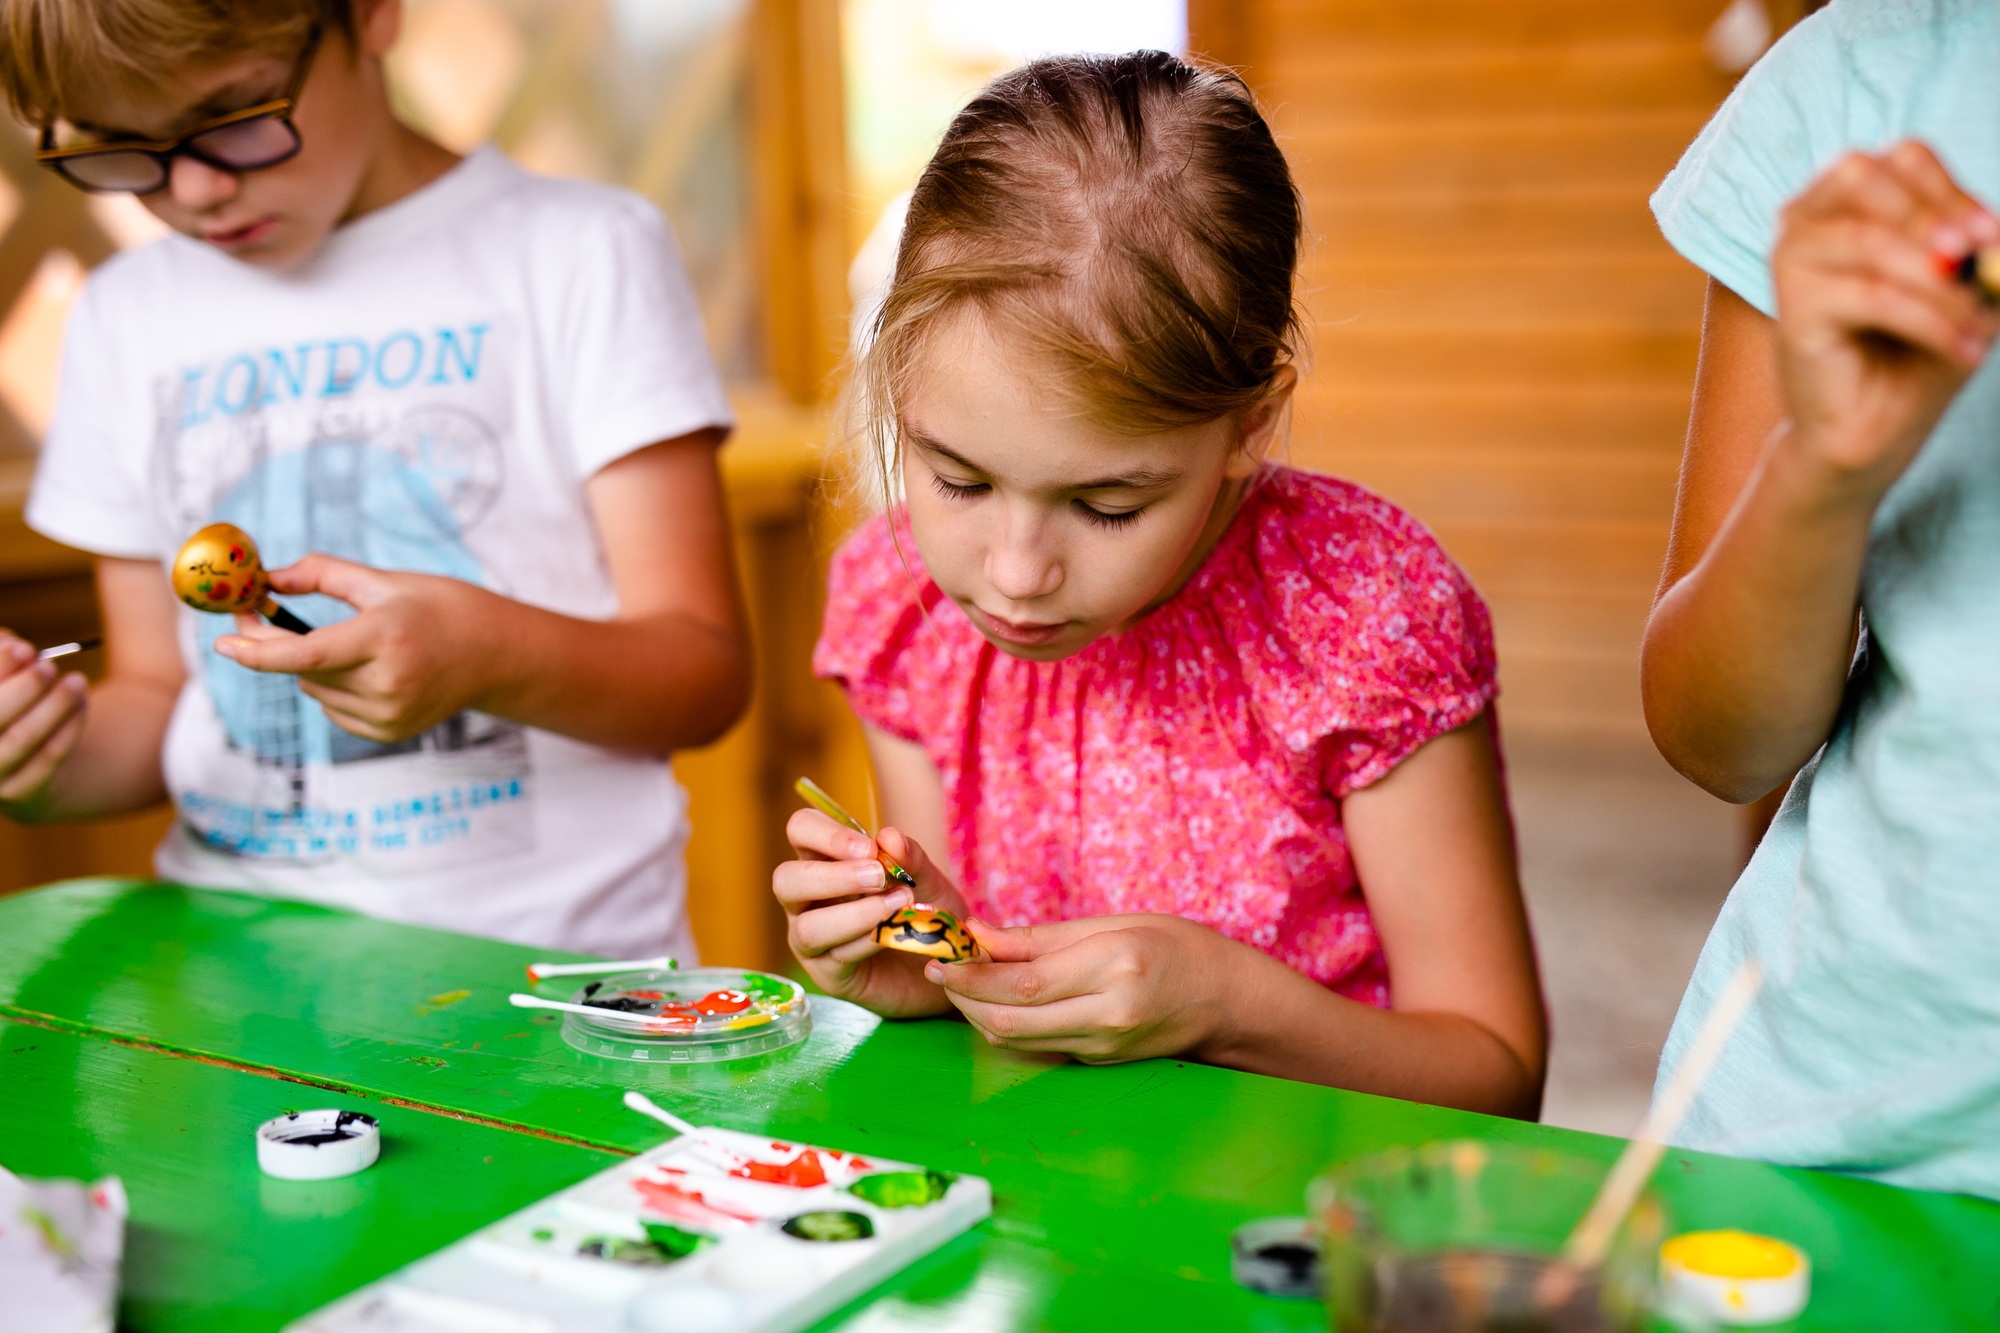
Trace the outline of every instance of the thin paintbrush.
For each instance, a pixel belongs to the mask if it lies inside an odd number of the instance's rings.
[[[53,645],[40,650],[37,655],[40,660],[50,660],[102,647],[103,640],[99,637],[91,637],[86,639]]]
[[[800,777],[794,785],[797,793],[826,816],[873,841],[875,836],[843,807],[809,778]],[[877,842],[876,857],[890,879],[913,889],[917,886],[914,876],[881,849]]]
[[[1570,1235],[1559,1258],[1538,1279],[1538,1293],[1554,1306],[1566,1301],[1583,1275],[1602,1265],[1618,1227],[1637,1202],[1694,1099],[1762,984],[1762,969],[1754,958],[1746,958],[1738,967],[1694,1037],[1671,1081],[1662,1091],[1606,1177],[1591,1206]]]

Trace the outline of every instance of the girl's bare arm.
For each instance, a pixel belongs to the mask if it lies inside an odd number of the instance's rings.
[[[1271,1075],[1500,1114],[1531,1116],[1538,1110],[1544,1072],[1545,1026],[1537,971],[1516,878],[1511,833],[1484,718],[1433,740],[1379,782],[1346,798],[1343,815],[1350,845],[1391,973],[1395,1006],[1388,1012],[1342,997],[1261,951],[1178,916],[1147,914],[1086,918],[1012,930],[973,927],[995,962],[929,966],[927,973],[991,1042],[1020,1049],[1064,1052],[1094,1063],[1176,1054]]]
[[[1871,522],[1883,496],[1909,464],[1994,335],[1994,314],[1940,269],[1939,260],[2000,239],[2000,223],[1956,187],[1930,151],[1911,141],[1878,156],[1853,153],[1822,175],[1786,212],[1772,264],[1781,317],[1774,323],[1722,286],[1711,285],[1692,417],[1666,569],[1642,648],[1642,689],[1649,728],[1663,755],[1684,775],[1725,800],[1752,801],[1788,779],[1826,739],[1837,713],[1853,647],[1861,576]]]

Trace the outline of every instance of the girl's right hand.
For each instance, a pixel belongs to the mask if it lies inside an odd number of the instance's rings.
[[[62,674],[52,662],[39,660],[33,646],[5,630],[0,630],[0,807],[25,813],[41,794],[74,747],[83,731],[88,687],[84,677],[76,673]]]
[[[773,874],[774,893],[787,914],[789,946],[813,981],[827,994],[858,1003],[888,1017],[916,1017],[950,1012],[951,1004],[940,988],[925,979],[923,957],[882,949],[871,937],[875,927],[892,913],[916,900],[963,914],[963,903],[956,889],[916,844],[891,827],[879,834],[880,846],[917,879],[917,890],[891,883],[876,856],[876,843],[814,810],[801,808],[788,821],[787,836],[800,859],[781,864]]]
[[[1771,264],[1777,301],[1779,370],[1792,425],[1784,446],[1835,496],[1871,509],[1909,464],[1966,378],[1984,358],[1996,334],[1996,312],[1950,271],[1967,253],[2000,243],[2000,220],[1960,189],[1930,149],[1912,139],[1879,154],[1851,151],[1786,207]]]

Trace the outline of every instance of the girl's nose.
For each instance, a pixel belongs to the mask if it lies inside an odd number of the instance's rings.
[[[236,174],[218,169],[196,159],[184,155],[174,159],[170,168],[169,191],[176,204],[191,211],[201,211],[226,202],[235,197],[240,187],[240,179]]]
[[[1052,551],[1045,549],[1034,531],[1007,533],[988,551],[987,576],[995,591],[1010,601],[1025,602],[1053,594],[1063,583],[1063,566]]]

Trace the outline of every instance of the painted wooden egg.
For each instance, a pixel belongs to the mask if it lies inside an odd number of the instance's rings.
[[[196,610],[223,614],[256,612],[269,595],[268,581],[254,540],[240,528],[230,523],[213,523],[197,531],[180,549],[172,569],[172,584],[177,597]]]
[[[886,948],[940,959],[949,962],[968,961],[976,956],[978,947],[973,937],[952,913],[921,903],[913,903],[880,922],[873,932],[874,941]]]

